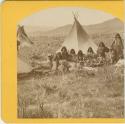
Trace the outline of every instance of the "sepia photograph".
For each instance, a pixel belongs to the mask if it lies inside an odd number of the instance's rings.
[[[75,7],[56,7],[54,8],[44,9],[26,17],[18,23],[17,28],[16,36],[17,42],[17,117],[20,118],[67,118],[65,119],[74,118],[124,118],[124,22],[112,15],[108,13],[94,9]]]

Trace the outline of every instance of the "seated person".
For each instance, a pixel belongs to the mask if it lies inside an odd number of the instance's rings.
[[[80,50],[79,49],[77,56],[77,61],[80,65],[84,65],[84,55],[82,51]]]
[[[87,51],[86,59],[85,62],[85,66],[89,66],[90,67],[94,66],[94,62],[95,54],[92,48],[93,47],[89,47]]]
[[[97,56],[102,56],[104,59],[106,55],[104,54],[107,52],[109,52],[109,50],[102,41],[101,43],[100,41],[97,51]]]
[[[105,64],[105,59],[100,53],[97,58],[97,64],[95,65],[100,66]]]
[[[62,55],[61,59],[64,60],[68,60],[69,57],[68,52],[66,47],[64,47],[66,46],[62,47],[61,52],[61,57]]]
[[[77,60],[76,55],[76,54],[74,49],[72,49],[70,50],[69,59],[68,60],[72,62],[76,62],[76,58]]]
[[[94,55],[95,55],[93,50],[92,47],[89,47],[87,51],[87,57],[94,57]]]

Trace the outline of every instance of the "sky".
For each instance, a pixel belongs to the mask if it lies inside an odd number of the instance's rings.
[[[72,24],[74,19],[73,17],[73,13],[78,13],[78,18],[79,22],[83,25],[88,25],[100,23],[110,19],[116,18],[115,17],[107,13],[102,12],[104,11],[99,11],[97,10],[84,8],[74,7],[58,7],[56,8],[51,8],[34,13],[31,15],[23,19],[19,24],[22,25],[39,26],[40,26],[57,27],[69,24]]]

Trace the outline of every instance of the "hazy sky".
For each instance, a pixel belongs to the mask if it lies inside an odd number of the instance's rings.
[[[112,15],[105,13],[104,12],[92,9],[81,8],[73,7],[62,7],[58,8],[52,8],[40,11],[36,13],[34,13],[30,16],[29,16],[20,22],[21,25],[25,25],[42,26],[55,27],[62,26],[68,24],[72,24],[73,22],[73,16],[72,12],[78,12],[78,19],[82,25],[87,25],[94,24],[106,21],[107,20],[114,18]]]

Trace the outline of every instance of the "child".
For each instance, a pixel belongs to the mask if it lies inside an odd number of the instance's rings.
[[[51,70],[52,70],[53,64],[53,55],[52,54],[48,54],[48,61],[50,69]]]

